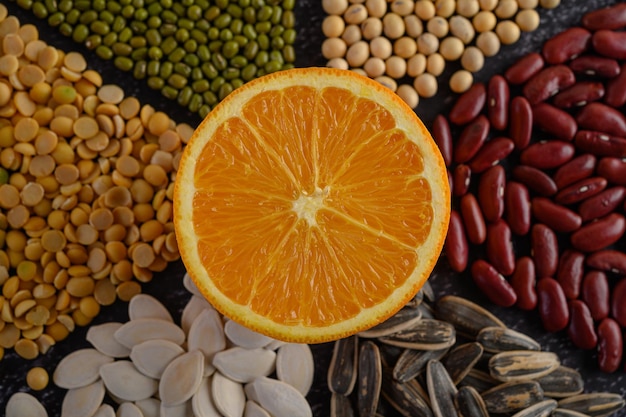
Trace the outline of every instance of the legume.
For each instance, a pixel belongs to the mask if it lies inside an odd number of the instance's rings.
[[[203,74],[211,80],[231,70],[242,67],[241,60],[254,61],[260,52],[279,54],[280,58],[248,70],[245,78],[234,76],[235,86],[267,73],[293,67],[295,59],[294,43],[296,38],[293,0],[286,0],[270,5],[263,1],[250,2],[243,8],[238,0],[222,1],[215,5],[204,2],[200,4],[165,2],[127,4],[123,1],[106,2],[108,9],[99,12],[86,3],[84,7],[67,1],[62,8],[56,6],[48,9],[44,0],[18,2],[19,7],[30,9],[38,18],[46,18],[49,25],[58,27],[60,32],[94,50],[100,58],[113,61],[118,69],[129,72],[137,79],[145,79],[149,87],[160,90],[164,96],[173,99],[202,117],[233,89],[225,86],[217,96],[190,95],[187,85],[194,81],[193,74]],[[156,70],[160,65],[186,63],[187,69],[172,80],[169,73]],[[364,5],[356,4],[351,6],[349,19],[359,25],[368,12]],[[17,52],[25,47],[20,37],[11,33],[7,40],[11,51]],[[324,30],[334,37],[343,34],[343,18]],[[0,73],[9,72],[17,63],[9,58],[0,61]],[[202,70],[202,64],[212,59],[216,69],[215,74],[208,74]],[[65,69],[76,74],[84,62],[72,63],[72,55]],[[335,11],[344,6],[328,5]],[[355,25],[356,33],[360,36],[360,31]],[[257,47],[247,47],[254,43]]]
[[[423,98],[432,97],[437,94],[437,82],[428,77],[417,78],[425,72],[437,78],[444,73],[446,63],[461,60],[462,70],[455,71],[450,83],[454,92],[462,93],[468,89],[473,79],[472,74],[483,68],[485,58],[498,54],[501,44],[508,45],[514,43],[520,38],[521,33],[535,30],[539,24],[539,16],[535,8],[539,5],[539,1],[497,0],[441,0],[434,2],[429,0],[384,2],[379,0],[368,0],[364,2],[354,2],[325,0],[322,5],[327,15],[322,24],[322,31],[326,38],[322,44],[322,54],[327,60],[327,66],[355,70],[374,79],[382,75],[382,68],[379,60],[391,60],[391,70],[386,66],[387,75],[397,82],[385,84],[395,86],[406,74],[413,79],[412,85]],[[558,2],[543,2],[541,6],[547,8],[557,7]],[[422,68],[423,57],[427,57],[427,64]],[[405,65],[399,64],[398,58],[406,60]],[[414,56],[420,57],[412,62]],[[417,102],[411,98],[411,103]]]
[[[624,218],[624,159],[626,155],[626,117],[623,112],[626,85],[624,57],[612,55],[621,47],[607,40],[626,25],[624,21],[611,30],[581,26],[565,30],[545,42],[540,53],[532,52],[522,57],[501,75],[494,75],[486,86],[479,83],[458,98],[448,117],[450,124],[440,117],[433,129],[437,141],[447,153],[449,170],[466,181],[454,181],[453,193],[463,201],[478,200],[478,208],[460,216],[467,236],[461,232],[450,234],[446,245],[451,266],[456,270],[464,270],[468,263],[466,249],[471,235],[473,244],[486,244],[486,257],[470,264],[473,278],[493,303],[512,305],[528,310],[537,308],[545,329],[549,331],[566,330],[575,346],[598,350],[598,367],[604,372],[613,372],[623,365],[622,336],[626,323],[623,306],[626,298],[626,255],[622,244],[626,225]],[[487,126],[479,137],[494,137],[489,140],[468,139],[470,131],[477,138],[477,125]],[[476,239],[477,224],[485,224],[487,232],[484,241]],[[498,273],[486,288],[486,263]],[[618,5],[604,9],[596,16],[610,16]],[[505,179],[504,160],[513,164],[509,178]],[[623,98],[613,101],[610,93]],[[508,39],[501,34],[502,44]],[[588,14],[581,21],[590,21]]]
[[[149,282],[154,274],[179,258],[173,235],[171,200],[174,174],[182,147],[192,134],[192,127],[175,123],[165,114],[126,95],[119,86],[104,83],[99,73],[89,69],[83,56],[74,52],[65,53],[44,43],[30,25],[21,31],[17,20],[8,15],[0,23],[0,42],[19,55],[6,61],[0,79],[2,100],[6,100],[0,125],[0,244],[0,347],[13,349],[19,355],[30,360],[46,352],[51,345],[63,339],[77,326],[86,326],[99,314],[101,306],[113,303],[118,298],[126,301],[142,290],[139,282]],[[45,385],[39,370],[33,370],[29,384],[34,388]],[[0,5],[0,15],[6,14],[6,9]]]

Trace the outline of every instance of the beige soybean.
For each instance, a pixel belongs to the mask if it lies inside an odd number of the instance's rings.
[[[398,56],[403,58],[408,59],[414,56],[417,52],[417,45],[416,41],[412,38],[407,36],[405,36],[396,40],[393,44],[393,53]]]
[[[346,27],[341,37],[341,39],[345,42],[348,47],[363,39],[362,38],[362,32],[359,26],[360,25],[352,24]]]
[[[384,0],[365,0],[365,7],[367,8],[369,16],[379,18],[383,17],[387,11],[387,2]]]
[[[478,47],[472,46],[468,46],[463,53],[461,57],[461,64],[464,69],[473,73],[479,71],[483,68],[484,64],[484,55],[482,51]]]
[[[437,93],[438,87],[438,83],[436,78],[434,75],[427,73],[423,73],[418,76],[414,79],[413,86],[417,92],[420,97],[428,98],[433,97]]]
[[[499,52],[501,44],[500,40],[498,36],[495,32],[491,31],[486,31],[479,34],[476,38],[476,45],[483,53],[485,57],[491,57],[495,55]]]
[[[441,75],[445,69],[446,64],[445,59],[440,53],[433,53],[427,57],[426,62],[426,72],[433,75],[437,77]]]
[[[399,15],[395,13],[389,13],[384,16],[382,20],[383,24],[383,32],[387,38],[391,39],[395,39],[399,38],[404,35],[405,31],[405,24],[403,18]]]
[[[496,25],[495,32],[500,40],[501,43],[505,45],[509,45],[514,43],[518,41],[521,35],[520,31],[520,27],[514,22],[509,20],[505,20],[500,22]]]
[[[370,40],[381,35],[383,32],[383,25],[382,20],[376,17],[369,17],[362,23],[360,28],[364,39]]]
[[[366,7],[362,4],[351,4],[346,10],[343,15],[345,22],[349,24],[359,24],[363,22],[368,16],[368,12]]]
[[[493,30],[497,22],[497,18],[496,18],[495,14],[490,11],[483,10],[478,13],[472,18],[472,24],[475,30],[480,33]]]
[[[388,76],[396,79],[400,79],[406,75],[407,64],[405,59],[401,57],[395,55],[388,58],[385,62],[386,69],[385,71]]]
[[[340,16],[334,15],[326,16],[322,23],[322,31],[327,38],[335,38],[340,37],[343,32],[345,28],[345,22]]]
[[[340,15],[344,13],[348,7],[348,0],[322,0],[322,7],[327,14],[334,15]]]
[[[448,61],[454,61],[460,58],[463,53],[464,49],[464,45],[462,41],[458,38],[454,36],[449,36],[441,41],[439,49],[439,53]]]
[[[456,9],[457,14],[466,17],[470,18],[476,14],[480,9],[480,5],[478,0],[457,0]]]
[[[428,20],[426,27],[428,32],[434,35],[439,38],[445,37],[448,33],[450,29],[449,25],[448,20],[440,16],[435,16]]]
[[[429,55],[438,51],[439,49],[439,39],[435,35],[428,33],[424,33],[418,37],[417,41],[418,51],[425,55]]]
[[[475,35],[475,30],[470,20],[462,16],[457,15],[450,18],[449,22],[450,28],[450,33],[460,39],[464,44],[468,44],[474,39]]]
[[[396,92],[401,99],[410,107],[414,109],[418,106],[419,102],[419,97],[417,92],[411,85],[407,84],[403,84],[398,86]]]
[[[406,35],[415,38],[419,37],[424,31],[423,23],[421,19],[415,15],[404,16],[403,20],[404,22]]]
[[[537,11],[533,9],[526,9],[518,12],[515,18],[515,23],[519,26],[520,30],[525,32],[529,32],[533,31],[537,29],[540,23],[540,17]]]
[[[384,74],[386,69],[385,61],[383,59],[376,57],[371,57],[364,63],[363,67],[368,77],[373,78],[380,76]]]
[[[436,10],[435,6],[432,1],[428,0],[418,0],[415,4],[414,13],[423,21],[427,21],[435,16]]]
[[[473,82],[473,78],[472,73],[466,70],[458,70],[452,74],[449,81],[449,85],[451,90],[456,93],[462,93],[468,90],[471,86]]]
[[[411,57],[407,62],[407,74],[413,78],[425,72],[427,60],[425,55],[418,53]]]
[[[446,18],[451,16],[455,13],[456,5],[456,0],[437,0],[435,3],[436,15]]]
[[[371,56],[377,57],[383,59],[385,59],[392,55],[393,47],[391,41],[384,37],[378,37],[370,40],[370,50]]]

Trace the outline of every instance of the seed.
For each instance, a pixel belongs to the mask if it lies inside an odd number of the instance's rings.
[[[517,381],[527,379],[539,378],[548,374],[553,371],[560,365],[560,361],[557,355],[551,352],[543,352],[518,350],[516,351],[508,351],[497,353],[489,359],[489,370],[491,375],[495,378],[502,381]]]
[[[426,380],[430,401],[434,416],[439,417],[452,417],[457,415],[454,403],[454,399],[458,391],[442,363],[436,360],[431,360],[427,365]]]
[[[461,297],[447,295],[442,297],[437,301],[435,311],[438,318],[453,324],[457,332],[462,335],[474,338],[483,328],[493,326],[506,327],[503,322],[479,305]]]
[[[539,343],[525,334],[516,331],[509,328],[505,328],[497,326],[483,328],[478,334],[476,339],[484,348],[488,352],[499,352],[511,350],[533,350],[538,351],[542,348]]]
[[[390,345],[407,348],[430,350],[440,350],[452,346],[456,339],[456,335],[454,327],[449,323],[444,321],[433,319],[422,319],[412,327],[391,335],[378,338],[382,342]]]
[[[335,343],[330,364],[328,370],[327,383],[331,392],[344,395],[349,395],[353,390],[357,375],[358,363],[358,345],[356,335],[338,340]]]
[[[504,383],[496,386],[482,393],[481,394],[489,412],[492,413],[512,413],[528,407],[542,400],[543,400],[543,392],[540,386],[536,381],[527,380],[525,381],[513,381]]]
[[[455,407],[461,416],[485,417],[489,416],[486,406],[482,398],[476,389],[468,386],[460,387],[454,398]]]
[[[442,362],[449,374],[453,382],[457,385],[462,381],[473,368],[480,359],[483,354],[483,348],[480,343],[473,342],[463,344],[459,345],[449,351],[447,355],[443,358]]]
[[[421,311],[415,308],[409,308],[405,307],[388,319],[381,323],[369,329],[359,333],[359,337],[370,338],[376,338],[396,333],[402,330],[413,327],[421,318]]]
[[[623,397],[618,394],[604,393],[585,393],[559,400],[558,405],[559,408],[567,409],[592,416],[607,416],[621,409],[625,406],[626,402]]]
[[[64,396],[61,408],[61,415],[73,417],[78,417],[88,415],[94,415],[96,411],[102,403],[105,393],[105,386],[102,380],[99,380],[87,386],[71,389]]]
[[[424,390],[417,387],[419,384],[415,378],[404,383],[394,380],[389,372],[383,372],[383,379],[384,381],[382,391],[383,397],[399,412],[405,416],[432,416],[432,411],[428,402],[420,393]]]
[[[57,366],[53,374],[53,380],[56,385],[62,388],[70,389],[83,387],[97,381],[100,377],[99,371],[102,366],[113,362],[113,359],[101,353],[94,349],[87,348],[75,351],[63,358]]]
[[[408,382],[424,371],[428,362],[432,359],[440,360],[447,352],[449,348],[445,348],[440,350],[427,350],[405,349],[398,358],[393,369],[393,375],[394,379],[400,382]]]
[[[548,399],[537,403],[525,409],[520,411],[513,415],[513,417],[544,417],[553,416],[552,412],[557,406],[557,402],[552,399]]]
[[[19,417],[25,415],[33,417],[47,417],[48,413],[44,407],[35,397],[28,393],[23,392],[19,392],[11,395],[6,405],[5,412],[5,417]]]
[[[360,346],[358,367],[359,383],[357,401],[359,415],[364,417],[367,416],[374,417],[378,405],[382,381],[382,364],[379,350],[376,344],[371,341],[366,341]]]
[[[584,389],[584,382],[580,373],[576,369],[561,365],[553,371],[546,375],[537,379],[544,391],[544,395],[555,398],[561,398],[573,396],[582,393]]]
[[[308,393],[313,383],[315,366],[313,356],[310,347],[305,344],[285,344],[277,348],[276,361],[276,374],[278,379],[294,387],[304,395]]]
[[[349,398],[343,395],[335,393],[332,393],[330,403],[330,417],[354,417],[354,412]]]
[[[190,399],[197,390],[202,380],[204,368],[204,355],[198,350],[184,353],[177,357],[169,363],[163,372],[159,384],[159,397],[163,406],[178,406]],[[180,379],[183,374],[184,378]]]

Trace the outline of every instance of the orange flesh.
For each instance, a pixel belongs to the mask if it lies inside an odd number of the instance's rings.
[[[428,237],[433,218],[432,197],[429,183],[422,178],[423,164],[419,149],[395,125],[392,115],[372,100],[357,97],[347,90],[331,87],[321,90],[300,86],[261,93],[251,100],[241,112],[250,119],[231,118],[218,128],[196,163],[193,220],[203,264],[215,285],[229,298],[274,321],[285,325],[324,326],[356,316],[361,310],[380,303],[405,282],[419,261],[414,250]]]

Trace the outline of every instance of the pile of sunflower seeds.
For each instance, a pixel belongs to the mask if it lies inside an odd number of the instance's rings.
[[[331,392],[331,417],[378,417],[391,407],[404,417],[483,417],[506,415],[516,417],[595,417],[608,416],[623,408],[626,402],[621,395],[607,392],[584,393],[584,381],[578,370],[562,365],[557,354],[541,350],[540,344],[529,336],[509,328],[498,318],[482,307],[466,299],[453,295],[447,295],[436,300],[431,287],[427,284],[410,303],[388,320],[368,330],[336,342],[328,372],[328,387]]]

